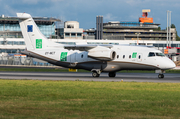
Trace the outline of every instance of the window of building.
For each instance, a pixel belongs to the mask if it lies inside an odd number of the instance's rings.
[[[153,44],[153,46],[158,47],[166,47],[166,44]]]
[[[21,49],[0,49],[0,52],[9,53],[18,53],[23,50]]]
[[[74,25],[67,25],[67,28],[74,28]]]
[[[76,33],[71,33],[71,37],[76,37]]]
[[[166,44],[159,44],[159,47],[166,47]]]
[[[18,41],[13,41],[13,45],[18,45]]]
[[[139,43],[139,45],[147,45],[144,43]]]
[[[172,47],[177,47],[177,44],[171,44]]]
[[[20,45],[25,45],[25,42],[24,41],[20,41],[19,44]]]
[[[177,49],[177,53],[180,53],[180,49]]]
[[[65,33],[65,37],[70,37],[70,33]]]
[[[77,37],[81,37],[82,35],[82,33],[77,33]]]
[[[13,41],[7,41],[7,45],[13,45]]]

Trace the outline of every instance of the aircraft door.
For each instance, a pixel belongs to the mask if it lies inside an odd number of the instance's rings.
[[[76,62],[76,54],[78,53],[74,52],[71,52],[70,59],[71,64],[72,63]]]
[[[86,60],[87,60],[87,53],[85,52],[80,52],[76,53],[76,62],[82,62]]]
[[[88,52],[84,52],[83,55],[83,61],[88,61],[88,58],[87,60],[88,56]]]
[[[139,53],[137,57],[137,61],[140,62],[142,61],[143,57],[142,53]]]

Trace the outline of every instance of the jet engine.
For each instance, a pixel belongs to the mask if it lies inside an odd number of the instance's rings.
[[[106,47],[98,46],[94,48],[90,50],[89,49],[88,56],[89,57],[90,57],[97,60],[109,61],[114,60],[115,56],[116,56],[116,52]]]

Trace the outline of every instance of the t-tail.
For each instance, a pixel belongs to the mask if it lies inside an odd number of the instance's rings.
[[[17,17],[19,18],[19,22],[21,29],[25,42],[27,49],[27,50],[31,50],[46,49],[51,46],[53,45],[54,46],[58,44],[53,42],[52,42],[47,39],[40,31],[30,14],[24,13],[17,13]]]

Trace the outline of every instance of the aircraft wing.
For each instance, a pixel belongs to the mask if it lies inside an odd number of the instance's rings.
[[[83,51],[87,51],[88,53],[88,57],[90,57],[97,60],[109,61],[114,59],[116,55],[116,52],[111,49],[113,46],[114,45],[106,44],[99,45],[91,44],[93,45],[86,44],[84,45],[65,45],[64,48],[67,49]]]
[[[64,45],[64,48],[70,50],[74,50],[85,51],[89,51],[89,50],[97,47],[101,47],[108,48],[108,49],[113,47],[113,45],[107,44],[103,44],[99,45],[95,44],[85,44],[81,45]]]

